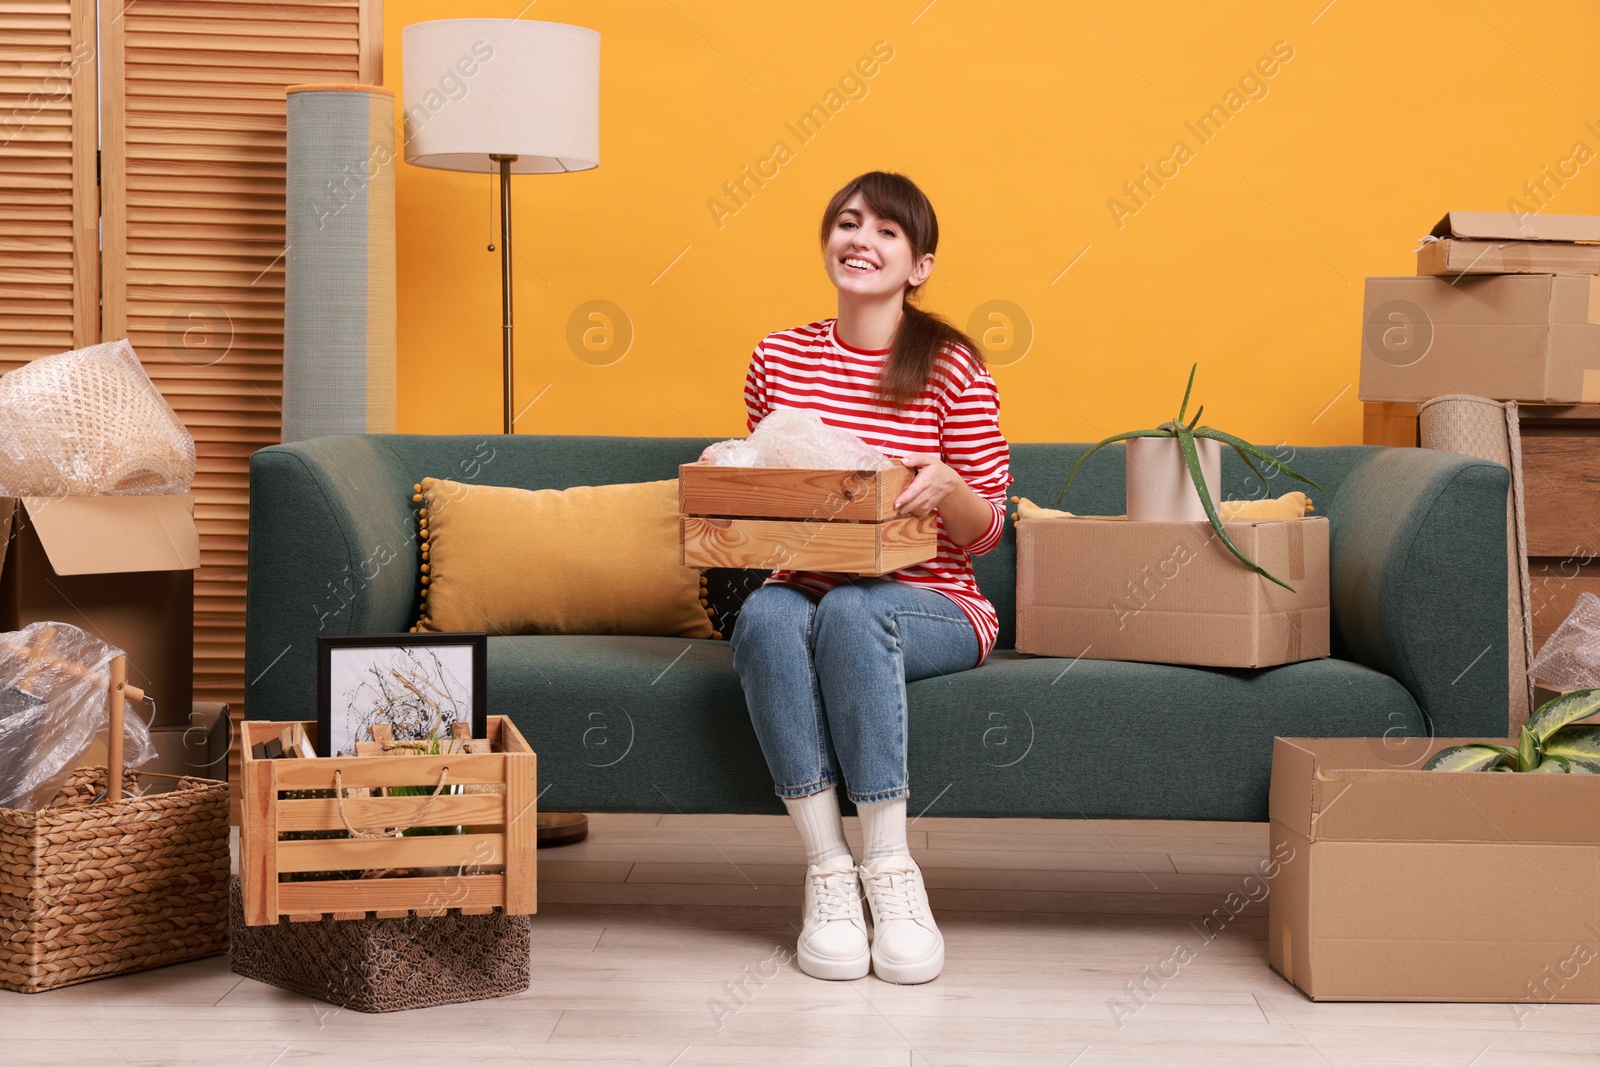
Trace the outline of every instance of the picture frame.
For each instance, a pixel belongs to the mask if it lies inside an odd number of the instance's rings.
[[[356,740],[371,740],[370,727],[374,723],[388,723],[396,740],[420,739],[436,735],[448,738],[452,722],[469,722],[473,738],[487,737],[487,633],[396,633],[320,636],[318,640],[317,756],[354,755]]]

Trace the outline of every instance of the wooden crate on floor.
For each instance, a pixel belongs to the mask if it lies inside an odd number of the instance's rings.
[[[680,466],[680,560],[685,566],[731,568],[796,569],[876,576],[932,559],[937,553],[937,516],[898,516],[893,503],[912,481],[916,472],[900,464],[881,470],[728,467],[697,463]]]
[[[282,915],[296,921],[315,921],[330,913],[337,919],[392,918],[411,914],[435,916],[456,908],[463,914],[486,914],[497,908],[513,916],[536,911],[537,780],[535,755],[508,717],[488,717],[489,751],[445,754],[259,759],[252,746],[276,739],[291,753],[300,736],[315,740],[315,722],[244,722],[242,734],[243,819],[241,833],[243,911],[248,925],[276,923]],[[464,791],[437,795],[378,795],[394,787],[426,787],[429,793],[442,783]],[[394,828],[461,826],[462,833],[394,837]],[[455,868],[450,874],[363,877],[364,872],[413,870]],[[308,880],[286,880],[285,876],[327,871],[343,877]],[[308,838],[308,832],[331,832],[345,836]],[[350,829],[381,836],[357,836]],[[307,790],[326,794],[307,798]]]

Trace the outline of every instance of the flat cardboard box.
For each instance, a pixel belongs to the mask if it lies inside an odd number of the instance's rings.
[[[1269,963],[1313,1000],[1506,1002],[1520,1021],[1547,1002],[1600,1003],[1600,775],[1422,772],[1426,758],[1445,747],[1476,741],[1504,744],[1503,738],[1284,738],[1275,738],[1269,801],[1272,858],[1280,863],[1269,894]]]
[[[893,503],[913,479],[916,473],[898,462],[883,470],[733,467],[697,463],[680,465],[680,563],[703,568],[793,569],[861,575],[879,575],[932,559],[937,555],[937,516],[899,516]]]
[[[1262,667],[1328,656],[1330,644],[1328,521],[1324,518],[1226,523],[1229,536],[1247,556],[1294,588],[1293,593],[1250,571],[1225,548],[1208,523],[1129,522],[1123,517],[1084,516],[1020,521],[1017,525],[1016,650],[1037,655],[1227,667]]]
[[[1425,242],[1417,251],[1417,275],[1450,277],[1468,274],[1600,274],[1600,245],[1551,242],[1444,239]]]
[[[1359,393],[1361,401],[1420,402],[1442,395],[1462,393],[1529,403],[1558,404],[1600,402],[1600,278],[1588,275],[1512,275],[1463,276],[1453,280],[1431,277],[1375,277],[1366,279]]]
[[[14,631],[36,621],[59,621],[76,626],[127,652],[129,681],[156,700],[157,725],[188,725],[193,691],[193,570],[199,566],[199,541],[191,495],[0,498],[0,525],[8,535],[0,539],[0,630]]]
[[[1442,239],[1454,238],[1476,240],[1547,242],[1555,243],[1600,242],[1600,216],[1527,214],[1510,212],[1452,212],[1447,213],[1430,231],[1430,236]]]

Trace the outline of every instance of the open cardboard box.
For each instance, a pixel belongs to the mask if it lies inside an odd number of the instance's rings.
[[[1505,744],[1501,738],[1277,738],[1274,743],[1269,805],[1272,855],[1281,862],[1269,894],[1269,963],[1313,1000],[1507,1002],[1526,1012],[1545,1002],[1600,1003],[1600,775],[1422,771],[1423,763],[1440,749],[1475,741]]]
[[[1017,522],[1016,650],[1039,655],[1224,667],[1262,667],[1327,656],[1330,648],[1329,523],[1322,517],[1225,523],[1229,536],[1247,556],[1294,588],[1293,593],[1250,571],[1226,549],[1207,522],[1129,522],[1125,517],[1078,516]]]
[[[13,631],[37,621],[59,621],[76,626],[127,652],[129,680],[156,701],[158,726],[189,726],[193,682],[193,570],[200,565],[200,548],[192,495],[0,498],[0,630]]]
[[[1516,273],[1545,274],[1600,274],[1600,217],[1476,212],[1449,212],[1431,231],[1430,238],[1417,251],[1417,274],[1439,276]]]

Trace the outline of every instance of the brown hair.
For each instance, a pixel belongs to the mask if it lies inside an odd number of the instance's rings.
[[[895,406],[904,406],[921,394],[940,350],[946,344],[964,346],[978,365],[985,363],[982,351],[970,337],[945,318],[912,305],[911,299],[922,286],[909,284],[903,298],[903,317],[896,331],[878,386],[881,394]],[[839,211],[859,191],[868,207],[881,218],[897,223],[910,246],[913,262],[936,251],[938,240],[938,223],[930,200],[909,178],[897,173],[877,171],[864,173],[851,180],[832,197],[823,215],[819,237],[825,250]]]

